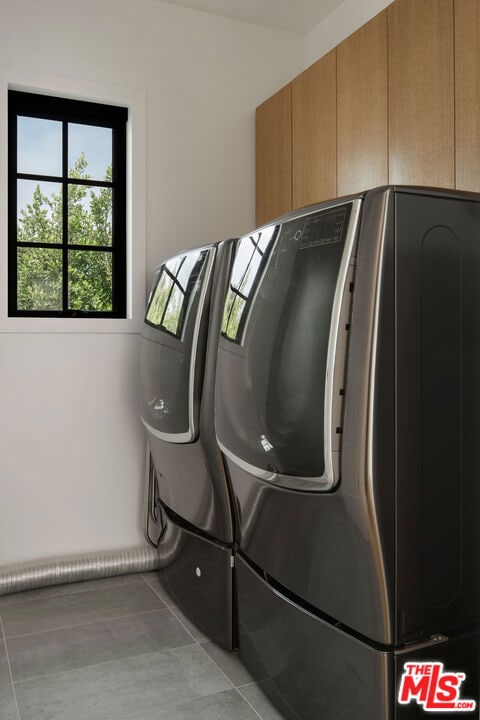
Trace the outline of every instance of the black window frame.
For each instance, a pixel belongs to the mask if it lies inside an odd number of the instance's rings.
[[[227,318],[222,323],[221,336],[227,340],[236,344],[241,345],[251,307],[257,292],[258,287],[263,276],[270,254],[278,235],[280,226],[276,226],[271,236],[265,249],[262,251],[259,246],[264,230],[259,231],[253,234],[239,239],[238,243],[249,239],[253,246],[251,254],[236,288],[232,281],[229,285],[225,302],[224,313],[230,299],[230,304]],[[249,292],[245,294],[240,290],[251,266],[255,253],[259,254],[261,259]],[[236,331],[234,336],[228,334],[229,327],[235,303],[239,300],[244,303],[244,305]],[[233,263],[235,263],[235,257]]]
[[[208,250],[200,250],[198,259],[196,261],[188,278],[187,284],[184,289],[178,278],[181,269],[189,254],[197,251],[190,251],[181,256],[181,260],[175,274],[167,267],[168,261],[162,265],[153,289],[151,295],[146,311],[144,322],[148,325],[169,335],[177,339],[181,340],[185,324],[185,321],[195,287],[205,269],[208,259]],[[162,316],[159,323],[155,323],[148,319],[149,312],[159,285],[164,275],[167,275],[171,281],[171,286],[162,312]],[[168,329],[164,323],[165,318],[172,296],[175,286],[179,290],[183,297],[182,304],[177,324],[177,332],[175,333]]]
[[[126,222],[127,190],[127,131],[128,109],[124,107],[13,90],[8,90],[8,315],[12,317],[38,317],[127,318],[127,227]],[[17,235],[17,180],[25,180],[57,182],[62,185],[63,210],[62,217],[62,243],[19,243]],[[22,310],[17,307],[17,255],[18,247],[31,247],[62,250],[62,310]],[[79,250],[89,252],[109,252],[112,256],[112,309],[108,311],[93,311],[68,308],[68,250]],[[68,187],[75,184],[112,189],[112,246],[103,246],[68,243]],[[18,116],[60,121],[62,125],[62,176],[53,176],[18,172],[17,123]],[[112,129],[112,182],[69,178],[68,156],[68,123],[73,123]]]

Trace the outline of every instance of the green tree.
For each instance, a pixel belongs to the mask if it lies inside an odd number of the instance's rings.
[[[67,205],[68,245],[85,246],[85,249],[68,249],[68,305],[70,310],[89,311],[110,311],[112,307],[112,257],[110,251],[94,250],[93,247],[112,247],[112,189],[91,186],[80,183],[69,183]],[[57,246],[62,244],[63,214],[63,199],[61,193],[44,194],[38,184],[34,190],[31,202],[20,212],[17,224],[17,239],[19,243],[46,244],[56,244],[51,248],[18,246],[17,257],[17,301],[19,310],[62,310],[63,294],[62,280],[63,250]],[[83,152],[69,171],[69,178],[77,180],[91,180],[86,171],[88,163]],[[112,166],[107,169],[105,180],[112,181]]]

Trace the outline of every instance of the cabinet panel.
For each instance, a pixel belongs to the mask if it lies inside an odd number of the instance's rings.
[[[450,187],[454,187],[454,80],[453,47],[453,0],[396,0],[388,9],[389,122],[389,179],[391,183],[417,184]]]
[[[387,70],[387,12],[384,11],[358,30],[337,47],[337,191],[340,196],[388,183]]]
[[[293,209],[336,196],[336,51],[334,49],[293,80],[292,85],[292,137]]]
[[[476,0],[455,0],[455,81],[456,103],[456,188],[480,192],[480,3]]]
[[[256,113],[256,222],[259,226],[292,209],[292,195],[291,191],[292,175],[292,144],[291,121],[291,82],[257,108]]]

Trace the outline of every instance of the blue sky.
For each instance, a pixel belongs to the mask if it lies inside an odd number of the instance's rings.
[[[17,153],[18,172],[57,176],[62,174],[62,122],[36,118],[18,117]],[[96,180],[103,180],[108,166],[112,158],[112,129],[73,123],[69,123],[68,130],[69,139],[68,156],[70,169],[83,151],[89,164],[85,172]],[[36,182],[19,181],[17,187],[17,204],[18,212],[30,202]],[[44,182],[41,185],[42,192],[48,195],[59,192],[59,184]]]

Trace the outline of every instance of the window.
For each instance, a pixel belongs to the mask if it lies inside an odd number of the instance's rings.
[[[9,95],[9,225],[8,304],[10,316],[97,317],[126,318],[126,132],[127,110],[121,107],[57,98],[10,90]]]
[[[279,226],[271,226],[263,230],[238,240],[230,285],[225,302],[222,326],[222,336],[236,343],[240,343],[245,329],[248,313],[265,266]]]
[[[191,296],[205,264],[208,252],[207,250],[197,250],[171,259],[162,266],[154,289],[151,295],[146,316],[146,322],[178,338],[181,336]]]

